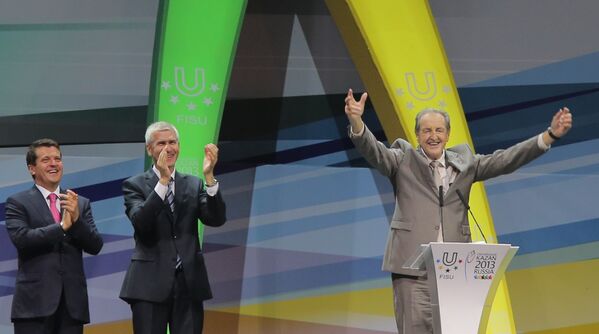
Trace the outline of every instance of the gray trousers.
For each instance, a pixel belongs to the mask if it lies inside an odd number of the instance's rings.
[[[432,315],[432,309],[428,284],[426,276],[420,277],[392,274],[392,281],[394,297],[395,317],[399,334],[433,334]]]

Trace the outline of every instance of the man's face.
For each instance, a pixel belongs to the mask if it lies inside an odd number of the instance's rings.
[[[154,163],[156,163],[161,152],[166,149],[167,158],[166,162],[168,167],[172,170],[174,168],[179,152],[179,143],[176,136],[174,132],[169,130],[165,130],[161,131],[155,131],[152,135],[150,144],[146,146],[148,155],[152,157]]]
[[[420,120],[420,130],[416,133],[419,144],[430,159],[435,160],[440,158],[449,138],[449,130],[447,130],[444,118],[442,115],[434,113],[426,113]]]
[[[30,173],[34,178],[35,183],[50,191],[54,191],[59,184],[63,175],[63,165],[60,151],[55,147],[49,147],[41,146],[35,149],[36,156],[35,165],[28,165],[28,169]]]

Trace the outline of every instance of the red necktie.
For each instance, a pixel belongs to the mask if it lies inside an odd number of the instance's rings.
[[[48,195],[48,199],[50,200],[50,210],[55,222],[56,223],[60,223],[61,219],[61,217],[56,205],[57,200],[58,196],[54,193],[52,193]]]

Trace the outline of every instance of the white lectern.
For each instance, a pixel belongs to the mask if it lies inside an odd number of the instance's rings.
[[[507,244],[457,243],[446,243],[432,242],[421,246],[420,250],[407,261],[404,268],[416,271],[426,270],[427,272],[433,310],[433,328],[435,334],[470,334],[479,333],[484,334],[486,328],[480,328],[482,324],[486,326],[493,300],[500,280],[518,248]]]

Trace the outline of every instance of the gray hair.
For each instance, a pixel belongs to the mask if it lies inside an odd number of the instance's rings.
[[[178,131],[175,126],[170,123],[162,121],[158,121],[149,125],[145,133],[145,141],[146,145],[150,145],[151,144],[152,136],[155,132],[162,131],[172,131],[175,135],[178,142],[179,138],[179,134]]]
[[[446,130],[449,131],[450,129],[450,119],[448,113],[442,110],[434,109],[424,109],[417,114],[415,120],[415,132],[418,133],[420,129],[420,124],[421,118],[427,114],[431,114],[432,113],[437,114],[443,116],[445,122]]]

